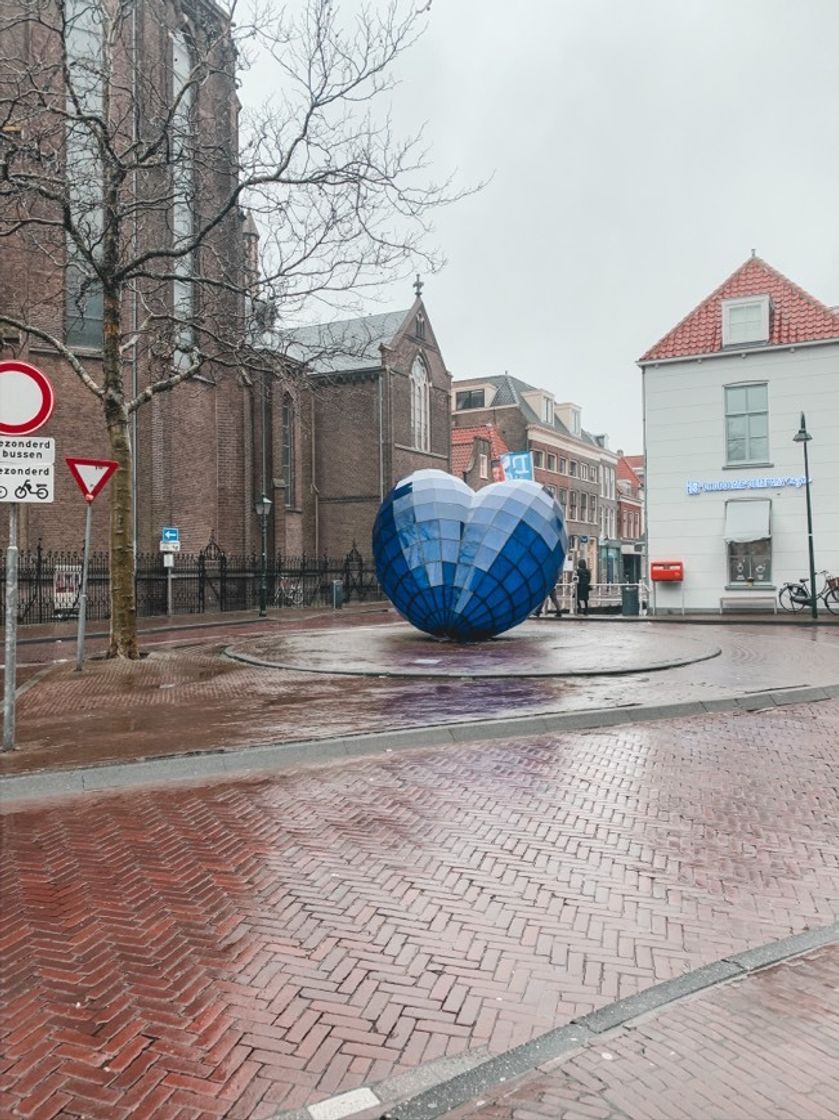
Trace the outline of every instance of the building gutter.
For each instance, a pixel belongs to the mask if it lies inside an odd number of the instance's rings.
[[[671,358],[649,359],[640,359],[635,363],[642,371],[647,368],[679,363],[698,362],[712,359],[737,356],[746,357],[752,354],[761,354],[785,351],[792,353],[797,350],[830,345],[839,345],[839,337],[830,339],[816,340],[794,343],[775,344],[766,346],[750,347],[743,349],[732,347],[719,351],[685,355]]]

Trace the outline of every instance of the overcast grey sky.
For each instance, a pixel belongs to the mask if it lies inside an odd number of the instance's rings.
[[[839,0],[469,0],[434,0],[428,32],[401,64],[402,83],[394,98],[395,120],[409,130],[426,121],[436,170],[457,168],[464,183],[495,175],[485,191],[436,216],[436,239],[449,261],[443,272],[427,279],[424,298],[447,364],[455,378],[507,371],[583,406],[584,427],[609,434],[611,448],[641,450],[640,374],[634,361],[756,249],[758,254],[824,302],[839,305]],[[405,283],[385,290],[385,307],[406,306],[413,294]]]

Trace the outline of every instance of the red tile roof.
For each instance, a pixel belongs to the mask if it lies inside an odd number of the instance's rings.
[[[634,472],[639,468],[644,469],[645,465],[645,458],[643,454],[636,455],[627,455],[622,457]]]
[[[626,481],[630,483],[635,487],[641,487],[642,483],[632,466],[631,459],[640,459],[643,465],[643,456],[635,456],[631,457],[623,456],[618,460],[616,476],[618,480]]]
[[[469,468],[475,438],[486,439],[490,443],[491,459],[496,459],[510,450],[493,425],[478,425],[464,428],[453,428],[451,434],[451,472],[461,478]]]
[[[807,293],[758,257],[751,257],[730,276],[725,282],[642,356],[640,362],[722,352],[722,318],[720,306],[722,300],[759,295],[769,295],[771,300],[770,332],[769,345],[789,345],[804,342],[839,338],[839,314]]]

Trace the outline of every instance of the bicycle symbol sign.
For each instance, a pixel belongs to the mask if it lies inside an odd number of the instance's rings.
[[[47,504],[53,502],[54,498],[53,488],[54,484],[53,465],[25,466],[18,463],[0,462],[0,502],[7,503],[13,502],[22,503]]]

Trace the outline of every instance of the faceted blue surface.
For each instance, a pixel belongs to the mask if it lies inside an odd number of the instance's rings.
[[[545,599],[557,580],[567,549],[567,536],[561,507],[543,486],[533,481],[508,481],[492,484],[475,493],[460,479],[439,470],[419,470],[398,483],[382,503],[373,530],[373,551],[379,583],[397,610],[417,628],[432,635],[464,641],[480,640],[499,634],[519,624]]]

